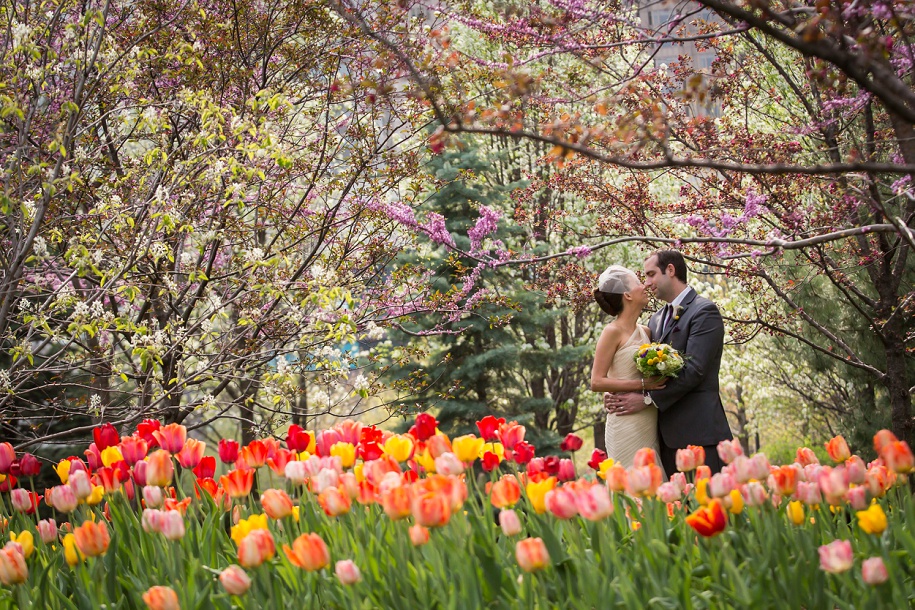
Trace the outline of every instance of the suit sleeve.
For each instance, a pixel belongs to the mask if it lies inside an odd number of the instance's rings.
[[[685,365],[677,377],[669,379],[664,389],[651,391],[651,397],[660,411],[666,411],[684,396],[698,386],[712,371],[712,364],[720,354],[724,338],[724,327],[720,313],[714,303],[708,303],[694,315],[690,325],[687,343]]]

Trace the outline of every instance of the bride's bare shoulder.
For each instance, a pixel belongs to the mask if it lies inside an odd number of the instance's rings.
[[[645,334],[646,335],[650,338],[651,336],[651,330],[649,326],[640,324],[639,326]]]

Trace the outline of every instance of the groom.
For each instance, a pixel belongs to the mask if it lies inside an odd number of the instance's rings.
[[[669,379],[664,389],[644,393],[604,394],[605,409],[611,414],[624,415],[635,413],[653,405],[659,409],[658,421],[661,461],[668,476],[676,472],[676,451],[689,445],[700,445],[705,448],[706,462],[714,473],[723,466],[717,452],[717,444],[732,437],[720,398],[718,377],[723,348],[724,326],[717,306],[711,301],[698,295],[687,283],[687,268],[682,254],[676,250],[660,250],[650,255],[644,262],[645,286],[654,291],[657,298],[668,303],[648,321],[653,342],[669,344],[685,356],[685,365],[677,377]]]

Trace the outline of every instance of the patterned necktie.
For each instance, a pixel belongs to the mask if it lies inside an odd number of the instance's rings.
[[[670,323],[672,307],[670,304],[666,304],[662,309],[662,324],[660,330],[660,334],[664,335]]]

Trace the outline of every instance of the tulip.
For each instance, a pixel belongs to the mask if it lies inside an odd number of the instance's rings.
[[[482,438],[487,441],[496,440],[498,437],[498,432],[500,428],[505,422],[505,418],[497,418],[491,415],[487,415],[480,420],[476,424]],[[462,459],[462,461],[471,461]]]
[[[652,462],[647,465],[639,467],[633,467],[628,470],[626,474],[627,485],[626,489],[629,494],[635,496],[654,496],[663,479],[663,473],[658,465]]]
[[[564,452],[574,452],[579,450],[583,444],[583,439],[574,433],[568,433],[561,442],[560,446],[560,450]]]
[[[146,460],[147,464],[146,473],[146,483],[153,486],[166,487],[171,483],[174,473],[174,467],[172,462],[171,455],[167,450],[159,450],[148,456]]]
[[[426,445],[433,459],[436,459],[445,453],[452,453],[453,451],[452,445],[450,439],[445,435],[441,433],[437,433],[426,441]]]
[[[335,444],[342,441],[340,434],[335,430],[330,429],[321,431],[316,434],[315,445],[315,450],[318,456],[330,456],[330,450],[333,446]]]
[[[517,477],[510,475],[503,475],[499,480],[494,483],[490,492],[490,499],[493,506],[501,509],[513,506],[520,500],[521,490]]]
[[[525,488],[527,497],[535,511],[540,514],[547,511],[545,498],[548,492],[552,490],[555,486],[557,481],[555,477],[549,477],[540,481],[532,481],[528,482]]]
[[[793,524],[798,526],[803,524],[805,520],[804,509],[803,503],[799,501],[790,501],[786,508],[786,512],[789,519]]]
[[[712,475],[710,467],[704,464],[696,468],[695,480],[697,481],[703,479],[709,479]]]
[[[24,530],[18,534],[11,532],[10,536],[11,538],[11,542],[19,545],[23,554],[25,559],[28,559],[34,551],[34,536],[29,530]]]
[[[709,480],[708,487],[708,494],[713,497],[724,497],[737,487],[737,482],[733,476],[724,472],[714,474]]]
[[[708,504],[710,500],[707,490],[710,479],[697,479],[695,485],[695,497],[698,503],[703,506]]]
[[[448,523],[451,515],[451,505],[450,498],[442,493],[429,492],[431,493],[415,494],[411,503],[411,511],[416,523],[427,528],[440,527]]]
[[[247,496],[250,492],[253,485],[253,476],[254,474],[252,470],[241,470],[237,469],[230,472],[226,475],[220,476],[220,484],[229,496],[231,498],[241,498]]]
[[[333,456],[340,457],[342,468],[349,468],[355,463],[356,457],[356,447],[350,443],[338,442],[333,445],[330,449],[330,455]],[[412,451],[412,442],[408,438],[406,442],[409,444],[409,450]],[[404,461],[408,458],[404,458],[403,460],[397,460],[400,461]],[[402,454],[398,453],[399,458]]]
[[[677,484],[671,481],[662,483],[658,488],[657,493],[659,500],[666,503],[670,503],[679,500],[682,496],[682,490]]]
[[[78,548],[75,541],[75,535],[72,533],[67,533],[62,540],[65,559],[69,566],[75,566],[84,556]]]
[[[569,489],[561,487],[552,489],[545,494],[544,502],[547,510],[560,519],[570,519],[578,514],[578,510],[576,502],[576,494]]]
[[[877,465],[868,469],[865,482],[871,495],[876,498],[883,497],[889,487],[891,487],[895,478],[895,473],[889,470],[884,466]]]
[[[241,541],[238,548],[238,556],[239,564],[245,568],[251,568],[256,567],[268,560],[274,557],[276,550],[273,538],[269,531],[265,529],[254,529],[247,534]]]
[[[135,484],[141,487],[147,486],[147,476],[148,462],[144,460],[141,460],[134,465],[132,472],[132,477]]]
[[[356,565],[352,560],[346,559],[348,560],[341,560],[336,562],[335,567],[335,574],[339,581],[344,585],[352,585],[357,583],[362,580],[361,574],[358,567]]]
[[[239,444],[237,441],[228,439],[221,439],[218,444],[217,448],[220,461],[225,464],[235,464],[239,456]]]
[[[336,469],[326,468],[322,468],[312,479],[312,488],[315,493],[321,493],[325,490],[339,485],[339,474]]]
[[[494,453],[489,451],[485,451],[482,456],[481,467],[486,472],[490,472],[494,470],[501,463],[501,459],[498,455]]]
[[[121,442],[119,434],[112,424],[106,423],[93,429],[93,437],[96,445],[99,451],[103,452],[106,448],[116,446]]]
[[[25,561],[25,557],[21,550],[12,546],[8,545],[0,549],[0,584],[8,586],[24,582],[28,577],[28,569]]]
[[[797,483],[796,491],[794,497],[806,505],[811,506],[820,504],[822,500],[819,483],[801,481]]]
[[[862,459],[858,455],[854,455],[845,461],[845,469],[847,480],[849,484],[860,485],[866,481],[866,475],[867,469]]]
[[[686,489],[689,484],[684,473],[678,472],[673,474],[670,478],[670,482],[677,486],[681,492],[685,492]]]
[[[527,538],[517,542],[515,549],[515,554],[519,567],[526,572],[531,572],[545,568],[550,562],[550,558],[545,545],[541,538]]]
[[[137,436],[146,441],[150,449],[159,446],[158,442],[154,436],[153,432],[161,429],[161,424],[159,421],[150,419],[144,419],[137,427]]]
[[[711,537],[724,530],[727,524],[727,516],[723,509],[721,501],[717,499],[712,499],[707,506],[700,507],[693,513],[686,517],[687,523],[697,532],[701,535],[707,537]]]
[[[120,488],[120,484],[119,473],[112,468],[104,467],[99,469],[93,477],[93,480],[101,484],[103,488],[104,493],[112,493],[116,491]]]
[[[882,508],[879,504],[875,503],[865,510],[856,512],[859,527],[869,534],[880,534],[887,529],[887,518]]]
[[[215,474],[216,466],[216,459],[212,456],[204,456],[192,470],[198,479],[212,479]]]
[[[183,517],[180,511],[169,510],[164,512],[163,519],[161,524],[160,531],[167,540],[177,540],[181,538],[185,535],[185,525]]]
[[[120,448],[120,453],[129,466],[133,466],[138,462],[144,459],[148,452],[148,444],[145,440],[138,436],[128,436],[121,439]]]
[[[723,503],[730,513],[735,514],[739,514],[743,511],[745,504],[743,495],[739,489],[733,489],[728,495],[723,498]]]
[[[828,467],[823,467],[820,471],[817,481],[821,491],[825,499],[830,505],[835,506],[842,504],[848,488],[844,471],[841,467],[833,469]]]
[[[885,583],[888,579],[888,571],[881,557],[872,557],[863,561],[862,566],[862,577],[865,583],[872,586]]]
[[[382,508],[387,516],[393,520],[397,520],[402,519],[410,515],[412,511],[410,493],[409,488],[398,486],[383,490],[380,495]]]
[[[524,465],[529,463],[534,458],[535,450],[534,446],[525,441],[520,441],[511,449],[512,453],[512,460],[519,465]]]
[[[47,490],[45,497],[45,502],[50,506],[59,512],[68,513],[74,510],[78,504],[78,500],[72,489],[69,485],[60,485]]]
[[[513,451],[517,445],[523,441],[526,433],[526,428],[514,421],[500,425],[497,436],[506,449]]]
[[[768,494],[762,484],[755,482],[751,482],[746,484],[742,491],[744,500],[747,505],[754,506],[762,506],[768,498]]]
[[[279,476],[285,476],[285,469],[288,464],[289,463],[297,460],[297,455],[294,451],[283,449],[279,449],[275,452],[274,456],[267,459],[267,464],[274,473]]]
[[[646,447],[636,450],[636,453],[633,459],[633,467],[637,468],[659,463],[657,455],[653,449]]]
[[[606,452],[596,447],[593,451],[587,464],[591,468],[596,471],[600,471],[600,464],[608,458]]]
[[[171,454],[179,453],[183,448],[185,444],[187,436],[187,431],[185,426],[176,423],[172,423],[160,428],[160,429],[152,431],[152,435],[156,440],[159,446],[167,452]]]
[[[479,456],[482,448],[485,442],[483,438],[478,438],[473,435],[466,435],[453,439],[452,444],[453,454],[463,463],[470,463],[476,460]]]
[[[105,492],[105,488],[100,485],[93,487],[92,492],[85,500],[85,504],[92,506],[99,504],[102,500]]]
[[[895,441],[887,444],[882,450],[880,454],[888,469],[898,474],[904,474],[915,470],[915,458],[908,444],[904,441]]]
[[[676,454],[676,467],[679,472],[689,472],[694,470],[699,464],[696,459],[696,455],[689,447],[684,449],[677,449]]]
[[[762,481],[766,480],[771,470],[769,461],[765,454],[761,453],[756,453],[750,459],[750,478],[758,481]]]
[[[146,508],[158,508],[162,506],[164,501],[164,495],[161,487],[151,486],[146,486],[141,489]]]
[[[829,544],[821,546],[818,548],[821,569],[830,573],[840,573],[849,570],[853,565],[853,555],[851,542],[847,540],[836,540]]]
[[[17,488],[10,491],[10,496],[12,507],[18,512],[29,514],[33,513],[37,506],[40,497],[37,493],[21,488]]]
[[[464,470],[464,465],[452,452],[445,452],[434,459],[435,471],[441,474],[449,476],[461,474]]]
[[[231,595],[241,596],[251,588],[252,581],[243,568],[234,563],[223,570],[218,577],[225,591]]]
[[[106,525],[104,521],[97,523],[91,521],[87,521],[78,527],[74,528],[74,533],[76,545],[80,552],[84,555],[90,557],[102,555],[107,551],[110,540],[110,536]]]
[[[351,495],[341,483],[341,487],[329,487],[316,497],[319,504],[327,515],[333,517],[348,513],[351,508]],[[355,491],[358,496],[358,487]]]
[[[78,500],[82,501],[91,495],[94,487],[88,475],[85,471],[75,471],[68,477],[69,485]]]
[[[180,610],[180,604],[176,592],[171,588],[164,586],[153,586],[144,593],[142,597],[149,610]]]
[[[891,431],[884,429],[877,432],[874,437],[874,449],[878,455],[882,454],[884,448],[891,443],[898,442],[898,439]],[[2,472],[1,468],[0,472]]]
[[[261,495],[260,501],[265,513],[269,517],[276,520],[292,515],[294,508],[293,502],[285,491],[278,489],[267,489]]]
[[[521,533],[522,527],[517,513],[513,510],[509,509],[499,511],[499,521],[503,534],[507,536],[513,536]]]
[[[124,459],[120,449],[116,446],[112,446],[100,451],[101,460],[104,467],[108,467]]]
[[[610,516],[613,512],[614,508],[608,489],[603,485],[595,484],[578,491],[575,497],[575,501],[578,512],[582,517],[591,521],[598,521]]]
[[[323,539],[317,533],[305,533],[295,539],[291,548],[287,545],[282,546],[287,557],[292,564],[307,571],[316,571],[328,566],[330,561],[329,551]]]
[[[806,447],[799,447],[796,452],[796,459],[795,461],[803,467],[812,464],[818,464],[819,460],[811,449]]]
[[[266,514],[255,514],[245,519],[237,521],[232,527],[230,532],[230,536],[236,544],[240,544],[243,539],[252,531],[259,529],[266,530],[268,527],[268,518]]]
[[[67,484],[69,480],[69,475],[71,468],[71,461],[68,459],[63,459],[55,466],[55,470],[60,478],[62,484]]]
[[[12,445],[8,442],[2,442],[0,445],[0,474],[5,475],[10,473],[11,464],[15,461],[15,451]]]
[[[845,499],[852,509],[858,511],[867,509],[867,488],[863,486],[858,486],[849,489],[845,495]]]
[[[186,440],[181,450],[175,455],[182,468],[189,469],[193,469],[200,464],[205,452],[206,443],[192,438]]]
[[[415,423],[410,429],[410,433],[417,441],[424,442],[436,434],[438,423],[436,419],[431,415],[427,413],[419,413],[416,418]]]
[[[829,456],[835,463],[841,463],[848,459],[851,455],[849,447],[845,439],[840,434],[824,444],[824,445]]]
[[[777,491],[780,495],[787,496],[795,492],[797,485],[797,476],[798,470],[792,466],[782,466],[773,471],[771,475],[774,481],[775,487],[773,491]]]
[[[609,469],[607,469],[605,477],[608,489],[613,492],[622,492],[628,487],[628,474],[625,468],[620,463],[616,463],[611,465]]]
[[[38,522],[37,527],[42,543],[49,544],[58,540],[58,530],[56,522],[54,519],[43,519]]]
[[[570,459],[564,458],[560,459],[558,473],[557,471],[557,476],[560,481],[571,481],[576,479],[576,475],[574,462]]]
[[[410,539],[412,545],[417,547],[425,544],[429,541],[430,537],[429,529],[419,524],[416,524],[412,526],[411,525],[408,532]]]
[[[720,441],[717,447],[717,451],[720,458],[725,464],[729,464],[739,455],[743,455],[743,447],[738,439]]]
[[[42,464],[35,456],[29,453],[24,453],[19,461],[20,473],[21,477],[37,477],[40,472]]]

